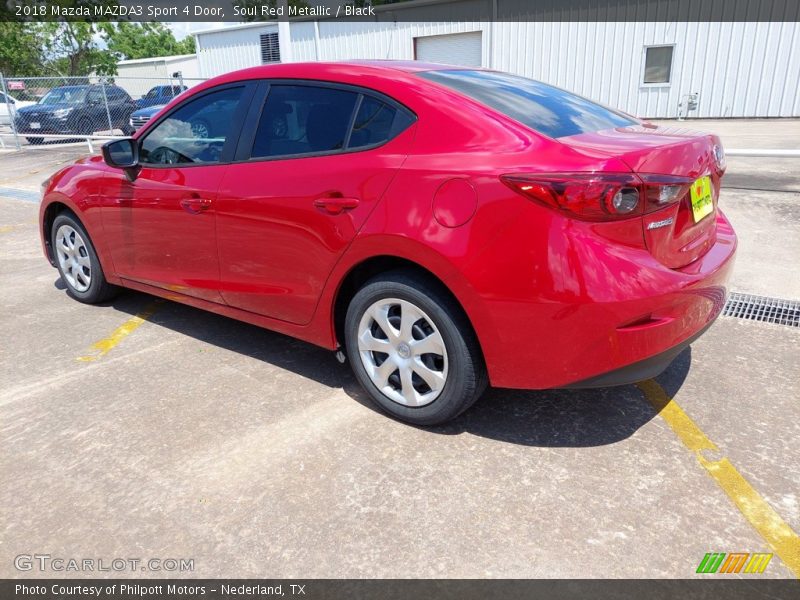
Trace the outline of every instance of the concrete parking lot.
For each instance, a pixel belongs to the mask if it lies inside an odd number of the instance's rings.
[[[0,577],[86,576],[83,572],[21,571],[14,566],[17,555],[47,554],[66,559],[193,559],[194,569],[187,572],[123,571],[124,576],[245,577],[476,577],[641,578],[740,577],[800,578],[800,328],[723,317],[661,376],[638,386],[580,391],[491,391],[472,409],[448,426],[422,430],[396,422],[373,410],[348,370],[329,352],[271,332],[131,291],[102,306],[85,306],[67,297],[58,274],[42,257],[36,224],[38,183],[82,148],[0,153],[1,382]],[[731,158],[721,204],[740,235],[740,250],[731,290],[800,301],[800,182],[797,159]],[[692,128],[720,131],[727,147],[792,147],[800,137],[800,121],[690,122]],[[763,574],[699,575],[694,572],[707,552],[775,553]]]

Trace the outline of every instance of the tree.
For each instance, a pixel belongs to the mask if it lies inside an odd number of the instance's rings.
[[[0,22],[0,71],[6,75],[20,76],[41,74],[44,63],[42,29],[33,23]]]
[[[43,23],[39,25],[46,35],[45,52],[48,70],[57,74],[67,76],[88,75],[94,73],[102,75],[111,75],[116,74],[116,59],[112,54],[100,48],[98,44],[99,26],[93,23],[75,21]]]
[[[102,35],[110,52],[119,60],[134,59],[190,54],[195,53],[195,41],[191,35],[180,41],[176,40],[171,30],[159,22],[146,22],[140,23],[120,22],[118,23],[105,23],[101,25]]]

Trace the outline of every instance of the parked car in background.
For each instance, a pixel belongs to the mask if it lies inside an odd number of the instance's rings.
[[[18,99],[10,94],[5,94],[0,91],[0,125],[10,125],[12,120],[16,114],[16,111],[22,108],[36,104],[35,102]]]
[[[97,131],[107,131],[111,129],[120,129],[126,136],[134,132],[129,123],[131,113],[135,108],[135,104],[131,97],[120,87],[113,85],[95,85],[58,86],[49,91],[37,104],[19,109],[15,119],[15,124],[18,132],[26,137],[29,143],[40,143],[43,139],[35,134],[73,134],[90,135]]]
[[[153,87],[143,96],[135,101],[137,109],[158,105],[164,105],[184,91],[188,89],[186,86],[176,85],[161,85]]]
[[[143,126],[166,105],[161,104],[135,110],[131,115],[129,122],[130,127],[134,132]]]
[[[620,385],[654,377],[713,323],[723,308],[738,240],[718,201],[726,162],[718,136],[647,123],[550,85],[505,73],[416,62],[365,61],[354,63],[285,63],[230,73],[200,84],[149,121],[134,137],[107,143],[102,152],[61,170],[45,183],[39,219],[44,252],[74,299],[92,304],[110,298],[119,286],[161,296],[287,334],[338,352],[376,405],[398,419],[420,425],[440,424],[464,412],[489,385],[529,389]]]
[[[215,136],[223,129],[227,127],[225,121],[229,116],[231,101],[220,100],[210,104],[193,116],[189,124],[195,138],[207,138]],[[131,114],[130,127],[137,130],[143,126],[163,109],[163,104],[138,110]]]

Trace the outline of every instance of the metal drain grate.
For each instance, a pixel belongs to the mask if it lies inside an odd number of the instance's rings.
[[[739,293],[730,293],[723,310],[723,315],[745,319],[796,327],[800,327],[800,302]]]

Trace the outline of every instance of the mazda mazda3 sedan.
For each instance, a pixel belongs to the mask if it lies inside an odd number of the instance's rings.
[[[489,385],[512,388],[598,387],[630,383],[656,375],[715,320],[723,306],[737,237],[717,204],[725,157],[717,136],[649,124],[558,88],[500,72],[420,63],[380,62],[280,64],[233,72],[198,85],[174,100],[131,137],[106,144],[102,155],[85,158],[55,174],[44,186],[40,227],[46,256],[59,271],[71,297],[90,304],[106,300],[120,287],[135,289],[239,319],[334,350],[349,359],[357,379],[378,406],[398,419],[421,425],[439,424],[464,412]],[[195,126],[199,118],[209,122],[206,131]]]

